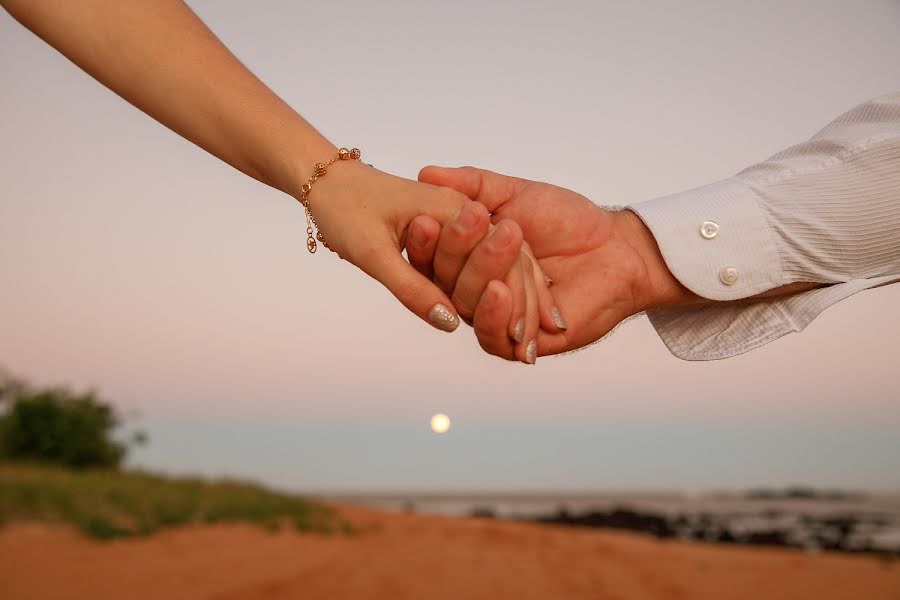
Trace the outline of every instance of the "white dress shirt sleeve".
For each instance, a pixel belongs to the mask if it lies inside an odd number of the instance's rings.
[[[871,100],[843,114],[808,141],[792,147],[725,180],[704,187],[628,206],[650,229],[672,274],[690,291],[715,302],[701,306],[651,310],[647,317],[672,353],[686,360],[713,360],[743,353],[788,333],[801,330],[829,306],[861,290],[900,281],[900,92]],[[819,283],[825,287],[776,299],[735,302],[797,281]]]

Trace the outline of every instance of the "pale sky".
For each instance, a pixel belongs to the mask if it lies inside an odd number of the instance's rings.
[[[150,431],[151,444],[135,456],[135,464],[173,471],[240,475],[295,489],[725,488],[788,483],[900,490],[900,285],[867,291],[829,309],[806,329],[741,357],[712,363],[687,363],[671,357],[644,317],[625,325],[609,340],[571,356],[540,359],[535,369],[483,355],[468,328],[442,335],[406,312],[380,285],[327,253],[306,254],[303,213],[295,201],[240,174],[160,126],[97,84],[8,17],[0,13],[0,364],[36,382],[96,387]],[[476,165],[569,187],[602,204],[626,204],[714,182],[813,134],[835,116],[870,97],[900,88],[900,3],[895,1],[755,3],[485,2],[246,2],[211,0],[190,3],[241,60],[338,145],[356,145],[381,169],[412,178],[423,164]],[[454,427],[442,437],[428,432],[428,420],[436,411],[449,413]]]

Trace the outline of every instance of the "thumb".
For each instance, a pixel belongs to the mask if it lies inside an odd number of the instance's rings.
[[[483,175],[489,173],[472,167],[462,167],[458,168],[433,166],[426,166],[419,171],[418,182],[450,188],[466,196],[470,199],[477,201],[482,185]]]
[[[370,265],[361,266],[368,274],[383,284],[404,306],[437,329],[452,332],[458,327],[460,320],[448,297],[431,281],[424,276],[405,260],[399,252],[392,250],[387,250],[378,254]]]
[[[485,206],[492,213],[496,211],[504,204],[511,200],[529,181],[501,174],[490,171],[469,166],[456,168],[432,166],[426,166],[418,173],[418,180],[423,183],[450,188]]]

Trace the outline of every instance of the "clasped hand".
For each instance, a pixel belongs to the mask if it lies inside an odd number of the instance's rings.
[[[605,210],[577,193],[555,186],[476,169],[427,167],[420,172],[418,184],[360,164],[343,164],[339,176],[326,177],[318,184],[310,205],[325,239],[338,254],[384,284],[410,310],[438,328],[453,332],[461,319],[472,325],[481,347],[490,354],[531,364],[540,356],[574,350],[600,339],[622,320],[641,311],[682,301],[686,291],[667,270],[653,237],[635,213]],[[400,253],[405,247],[409,263]]]
[[[648,230],[632,212],[605,210],[578,193],[552,185],[498,174],[470,167],[456,168],[427,167],[420,172],[418,181],[455,190],[471,200],[453,220],[441,226],[432,216],[419,215],[410,222],[405,246],[410,264],[445,291],[461,317],[473,326],[478,342],[486,352],[500,357],[533,364],[537,357],[573,350],[599,340],[622,320],[648,308],[665,305],[681,293],[680,285],[669,273]]]

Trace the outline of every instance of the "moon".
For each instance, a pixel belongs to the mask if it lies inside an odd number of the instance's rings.
[[[432,416],[430,423],[430,427],[434,433],[441,434],[446,433],[450,428],[451,422],[448,416],[442,413],[439,413]]]

